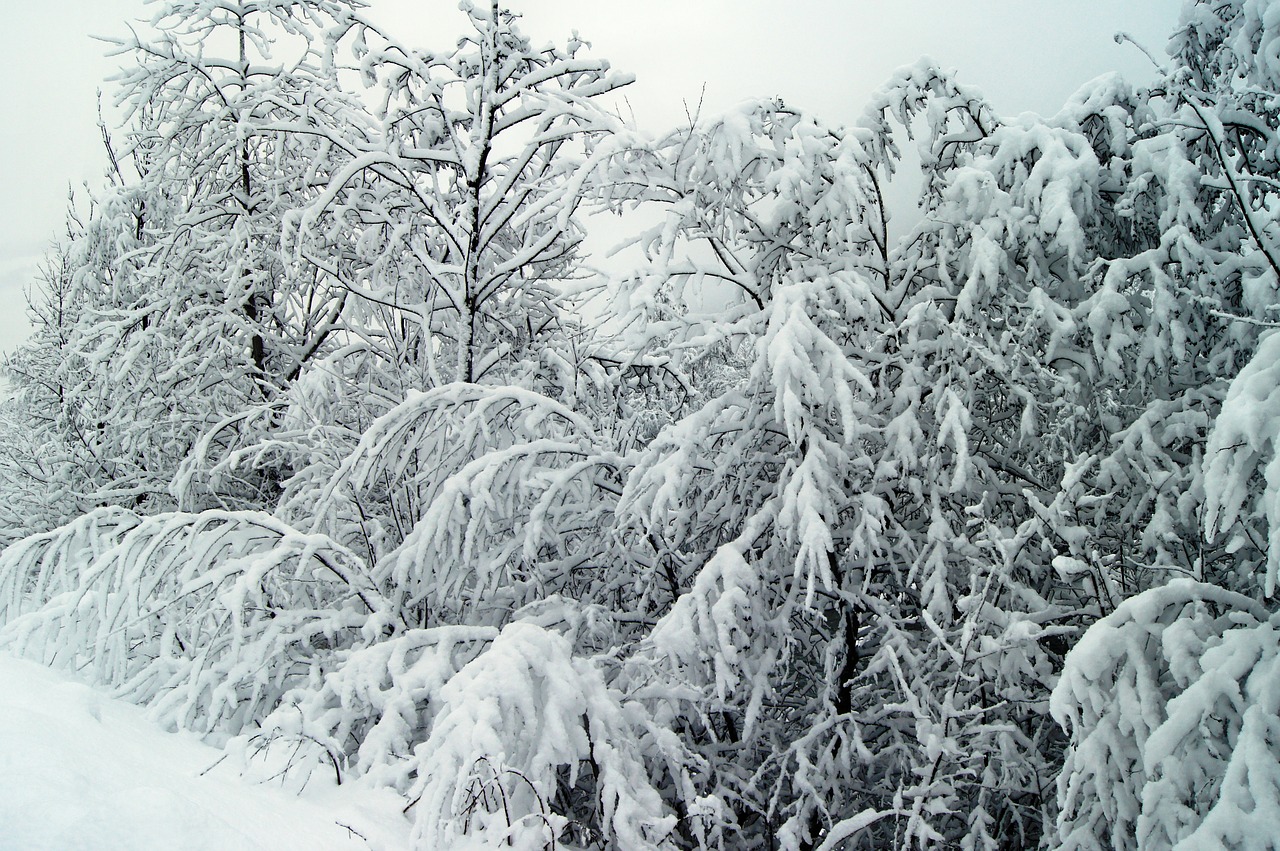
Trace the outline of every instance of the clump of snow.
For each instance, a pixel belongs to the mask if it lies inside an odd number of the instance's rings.
[[[1204,466],[1206,501],[1206,530],[1211,534],[1231,531],[1235,524],[1252,513],[1265,518],[1262,525],[1270,530],[1265,587],[1267,597],[1274,594],[1280,569],[1280,500],[1280,453],[1276,450],[1280,437],[1280,333],[1271,332],[1260,341],[1256,354],[1232,382],[1208,443]],[[1235,551],[1241,544],[1234,541],[1227,545]]]
[[[1052,713],[1072,737],[1059,778],[1058,848],[1271,848],[1280,818],[1280,757],[1276,750],[1276,717],[1280,696],[1275,684],[1280,665],[1280,618],[1244,595],[1189,579],[1179,579],[1126,600],[1110,615],[1094,624],[1066,657],[1063,674],[1052,696]]]

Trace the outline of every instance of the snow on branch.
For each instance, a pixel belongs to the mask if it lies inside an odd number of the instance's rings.
[[[488,646],[498,634],[493,627],[449,627],[414,629],[391,638],[339,652],[319,684],[294,689],[262,723],[259,737],[268,742],[283,741],[322,749],[314,755],[372,784],[407,793],[416,780],[420,765],[413,754],[430,733],[440,702],[440,691],[444,684]]]
[[[71,522],[48,532],[34,535],[14,543],[0,555],[0,624],[43,606],[56,597],[76,590],[85,569],[118,543],[122,537],[143,522],[139,515],[120,507],[104,507],[85,514]]]
[[[541,847],[575,828],[575,813],[556,806],[563,790],[584,789],[594,815],[591,820],[613,846],[637,850],[673,848],[675,816],[666,811],[661,797],[651,784],[645,763],[647,719],[641,707],[607,685],[600,671],[590,659],[575,658],[567,639],[529,623],[509,624],[485,651],[440,689],[441,704],[429,739],[414,753],[419,776],[413,790],[414,838],[428,847],[458,847],[468,837],[523,847]]]
[[[26,577],[29,589],[46,594],[51,587],[60,591],[0,627],[0,642],[48,664],[83,670],[135,702],[151,704],[153,714],[167,726],[236,732],[260,720],[290,688],[312,676],[328,653],[360,637],[362,629],[387,629],[386,605],[357,557],[320,534],[304,535],[263,513],[210,511],[199,514],[162,514],[144,518],[101,512],[7,551],[0,562],[4,585],[14,587],[13,573]],[[53,576],[65,571],[75,579],[54,585]]]
[[[609,525],[618,458],[600,448],[602,441],[588,420],[556,401],[516,386],[493,387],[456,383],[414,395],[370,425],[321,498],[320,517],[334,500],[355,499],[388,481],[415,509],[400,520],[403,539],[376,562],[375,576],[394,591],[404,611],[422,606],[452,611],[478,606],[501,611],[530,602],[536,596],[568,589],[585,567],[593,570],[604,555],[598,538]]]
[[[1058,847],[1066,849],[1123,849],[1183,847],[1265,847],[1280,816],[1280,763],[1274,747],[1280,661],[1280,622],[1248,597],[1206,583],[1177,579],[1131,598],[1090,628],[1070,652],[1051,704],[1053,716],[1072,737],[1058,784]]]
[[[1280,567],[1280,434],[1280,333],[1270,332],[1260,343],[1254,356],[1232,382],[1208,440],[1204,465],[1205,491],[1205,532],[1211,536],[1230,532],[1229,551],[1235,551],[1251,543],[1250,534],[1257,534],[1267,541],[1264,592],[1269,598],[1275,593]]]

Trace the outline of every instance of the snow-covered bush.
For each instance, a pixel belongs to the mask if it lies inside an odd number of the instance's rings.
[[[171,727],[236,733],[261,721],[288,690],[317,676],[326,657],[383,626],[387,607],[356,556],[320,535],[303,535],[262,513],[209,511],[198,514],[162,514],[144,518],[119,509],[101,509],[55,531],[20,542],[0,555],[0,573],[7,590],[0,643],[48,664],[80,670],[136,702],[149,703],[156,718]]]
[[[1212,585],[1181,578],[1125,601],[1114,612],[1092,626],[1069,654],[1053,699],[1053,714],[1073,735],[1058,785],[1061,808],[1056,846],[1065,849],[1266,848],[1274,842],[1280,803],[1280,758],[1275,739],[1280,697],[1276,679],[1280,664],[1280,622],[1250,598]]]
[[[575,657],[566,638],[527,622],[508,625],[486,650],[440,688],[440,705],[429,737],[415,752],[418,778],[412,790],[416,837],[428,847],[457,847],[465,836],[484,837],[477,847],[505,844],[541,848],[567,831],[584,844],[607,842],[614,847],[653,849],[674,847],[675,816],[666,811],[661,797],[649,782],[645,759],[651,722],[641,706],[607,685],[594,660]]]
[[[293,692],[264,720],[258,737],[267,742],[283,740],[300,747],[321,749],[310,756],[330,762],[338,770],[340,781],[351,775],[365,778],[366,782],[408,793],[421,765],[414,757],[415,748],[429,736],[440,702],[440,689],[467,663],[476,657],[498,634],[493,627],[446,626],[427,629],[412,629],[394,637],[342,650],[334,656],[318,683],[309,682]]]
[[[415,394],[369,425],[314,506],[317,528],[323,528],[330,516],[366,518],[376,580],[391,591],[401,611],[423,610],[422,623],[480,623],[504,618],[506,612],[549,594],[578,590],[601,570],[603,529],[608,527],[619,459],[600,448],[601,440],[589,420],[556,401],[517,387],[488,387],[458,382]],[[361,506],[372,491],[386,514]]]

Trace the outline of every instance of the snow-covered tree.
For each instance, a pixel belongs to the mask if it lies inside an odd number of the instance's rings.
[[[83,499],[110,475],[101,458],[93,452],[92,431],[79,411],[67,403],[69,376],[80,367],[68,364],[76,358],[70,344],[78,315],[70,247],[80,224],[72,214],[66,236],[49,251],[28,296],[32,335],[4,359],[2,370],[11,395],[0,404],[0,491],[6,495],[0,510],[0,546],[65,523],[92,506]]]
[[[1187,3],[1158,85],[1107,105],[1114,119],[1099,140],[1112,177],[1108,201],[1132,244],[1095,262],[1096,291],[1075,310],[1090,383],[1074,423],[1079,439],[1068,480],[1046,516],[1065,546],[1058,562],[1068,580],[1087,585],[1108,617],[1091,628],[1071,655],[1055,698],[1055,712],[1073,734],[1059,788],[1058,840],[1069,847],[1268,847],[1275,834],[1275,749],[1257,723],[1271,711],[1266,683],[1275,643],[1268,607],[1276,582],[1274,487],[1275,390],[1273,328],[1280,305],[1276,224],[1276,101],[1280,78],[1274,47],[1280,37],[1280,7],[1268,2]],[[1120,605],[1127,594],[1152,588]]]
[[[285,417],[299,428],[270,450],[297,454],[296,475],[285,487],[285,506],[311,511],[310,494],[339,494],[346,502],[324,499],[325,508],[361,518],[350,530],[379,559],[414,535],[416,525],[440,509],[431,503],[460,459],[482,466],[484,458],[459,453],[424,430],[426,423],[455,421],[475,436],[461,438],[462,445],[481,452],[512,451],[512,445],[539,437],[537,427],[557,421],[540,413],[545,405],[608,405],[609,383],[596,343],[575,310],[566,288],[581,271],[577,252],[583,230],[578,216],[600,157],[595,151],[623,126],[601,106],[601,98],[630,81],[573,39],[566,47],[535,47],[519,32],[517,16],[495,3],[464,6],[470,30],[452,50],[413,49],[373,26],[364,27],[356,47],[362,79],[379,100],[371,118],[333,129],[327,141],[347,157],[314,202],[286,219],[294,259],[327,274],[350,294],[347,345],[329,358],[321,375],[302,378]],[[412,394],[429,390],[432,415],[402,434],[419,445],[372,433],[414,408]],[[352,490],[331,481],[352,452],[374,469]],[[502,402],[470,409],[481,386],[513,386],[533,393],[508,393]],[[538,465],[561,466],[559,453],[537,451],[518,467],[533,482]],[[322,446],[308,438],[324,431]]]
[[[68,344],[80,366],[63,366],[70,407],[91,424],[94,451],[112,470],[98,500],[159,508],[172,505],[171,480],[202,434],[215,429],[218,443],[233,446],[268,428],[280,393],[331,342],[343,299],[322,276],[300,267],[279,251],[284,213],[307,202],[334,166],[332,154],[312,136],[276,128],[281,121],[327,125],[353,101],[338,90],[334,50],[354,24],[347,6],[328,2],[226,4],[186,1],[157,5],[148,31],[114,43],[114,52],[137,59],[117,76],[117,103],[127,117],[125,129],[108,143],[112,172],[72,248],[77,324]],[[211,493],[187,487],[181,495],[194,508],[209,504],[257,505],[274,496],[280,471],[260,470]]]
[[[1216,4],[1189,3],[1159,84],[1144,93],[1110,85],[1097,88],[1075,108],[1103,166],[1098,187],[1102,223],[1114,234],[1095,253],[1088,295],[1072,306],[1068,327],[1080,350],[1075,410],[1067,416],[1074,482],[1062,489],[1048,515],[1076,571],[1092,576],[1104,612],[1128,594],[1186,574],[1252,595],[1272,593],[1265,581],[1266,531],[1250,523],[1229,529],[1207,518],[1202,468],[1218,462],[1206,455],[1206,444],[1233,377],[1256,355],[1261,335],[1277,317],[1277,266],[1274,165],[1263,152],[1274,145],[1276,79],[1266,59],[1268,3]]]
[[[898,74],[874,104],[864,128],[835,129],[778,102],[763,102],[678,132],[621,165],[634,186],[636,169],[649,169],[645,192],[619,192],[615,200],[663,200],[667,217],[640,240],[647,258],[622,288],[625,327],[638,331],[633,345],[663,351],[676,363],[696,364],[712,346],[728,346],[744,365],[716,394],[658,435],[638,457],[619,504],[620,532],[635,541],[659,599],[678,598],[632,661],[639,682],[667,681],[691,751],[734,754],[732,766],[711,757],[703,788],[724,803],[736,847],[830,848],[967,840],[977,847],[1013,833],[1025,844],[1040,836],[1056,738],[1045,700],[1054,665],[1039,643],[1062,612],[1045,598],[1046,560],[1026,558],[1037,522],[1025,489],[1049,490],[1027,468],[1039,449],[1035,399],[1050,382],[1031,354],[1000,347],[1014,332],[998,325],[1026,293],[993,286],[956,309],[965,281],[949,277],[944,253],[956,176],[997,122],[981,99],[926,63]],[[886,111],[907,126],[926,107],[932,116],[925,179],[931,217],[894,243],[881,191],[897,163]]]
[[[379,344],[392,366],[406,371],[407,386],[422,389],[450,381],[532,383],[542,371],[549,386],[559,378],[556,361],[542,362],[549,339],[565,335],[567,322],[554,282],[570,279],[577,271],[577,249],[582,237],[578,213],[596,142],[622,126],[600,104],[601,97],[630,82],[630,77],[610,70],[608,62],[585,56],[585,45],[575,37],[566,47],[534,47],[517,27],[517,16],[495,2],[462,5],[472,28],[452,50],[436,51],[410,48],[382,32],[367,31],[358,46],[361,73],[380,98],[375,122],[351,143],[351,158],[313,206],[292,220],[307,258],[306,235],[323,234],[327,244],[354,233],[355,249],[347,256],[308,259],[323,267],[339,266],[342,278],[367,309],[367,327],[380,329]]]
[[[0,486],[27,490],[14,511],[52,499],[63,513],[0,553],[0,642],[53,664],[75,666],[144,704],[167,723],[287,748],[293,763],[398,791],[423,846],[741,849],[1264,846],[1276,823],[1274,584],[1280,571],[1275,156],[1279,7],[1259,0],[1188,4],[1165,70],[1144,90],[1110,75],[1084,85],[1055,116],[1001,119],[981,95],[925,59],[893,74],[855,127],[836,127],[779,100],[759,100],[650,138],[608,113],[609,95],[627,82],[574,36],[565,47],[533,47],[501,5],[463,3],[467,32],[449,51],[414,49],[337,0],[171,1],[153,19],[156,35],[119,44],[143,59],[121,77],[132,118],[105,189],[54,271],[42,336],[9,363],[22,389],[0,452]],[[581,313],[584,212],[636,209],[652,223],[632,240],[633,267],[610,280],[612,300]],[[884,193],[891,180],[917,181],[922,215],[896,230]],[[42,497],[29,456],[63,487]],[[902,174],[902,144],[918,146],[920,173]],[[45,416],[23,444],[21,422]]]

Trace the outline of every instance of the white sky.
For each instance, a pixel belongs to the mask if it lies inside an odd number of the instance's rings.
[[[1133,46],[1115,44],[1114,33],[1128,31],[1159,56],[1176,22],[1181,0],[790,0],[522,0],[512,0],[534,41],[563,41],[574,28],[616,67],[638,75],[627,95],[642,128],[657,132],[683,120],[685,102],[697,104],[705,83],[703,114],[714,114],[747,98],[776,95],[833,123],[852,123],[861,113],[868,96],[896,69],[926,54],[959,72],[962,80],[983,90],[999,114],[1052,113],[1078,86],[1102,73],[1118,70],[1137,83],[1151,75],[1150,62]],[[126,34],[124,22],[151,15],[141,0],[30,0],[6,10],[7,39],[0,56],[0,160],[5,166],[0,198],[0,350],[9,350],[27,334],[23,293],[50,241],[62,231],[68,186],[97,182],[106,167],[97,124],[96,92],[106,76],[122,61],[103,58],[104,45],[89,36]],[[372,0],[368,16],[406,42],[444,49],[466,25],[453,0]]]

